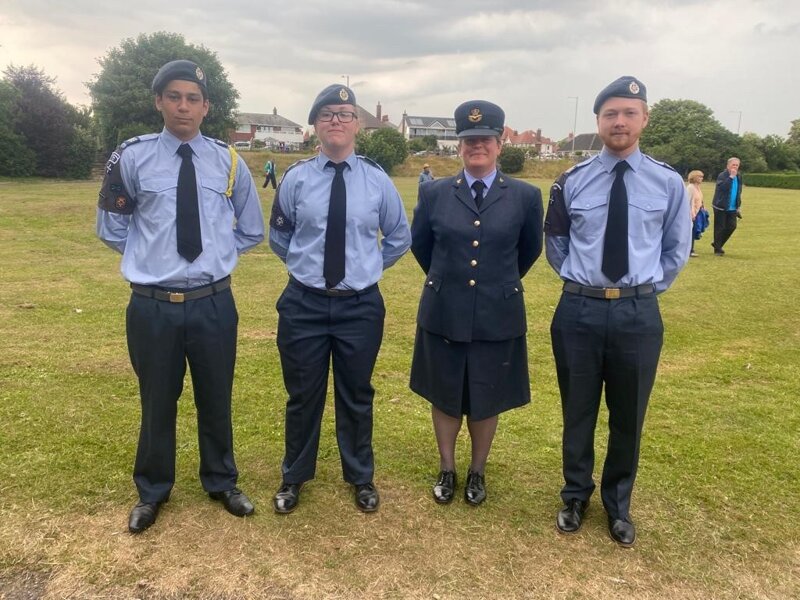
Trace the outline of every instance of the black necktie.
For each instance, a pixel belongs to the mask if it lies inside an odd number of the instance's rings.
[[[182,158],[182,162],[179,172],[177,188],[176,218],[177,236],[177,249],[179,254],[191,263],[202,253],[202,244],[200,226],[197,189],[195,169],[192,160],[192,150],[188,144],[182,144],[177,151]]]
[[[477,180],[472,183],[471,187],[475,193],[475,200],[477,208],[480,209],[483,198],[483,194],[485,187],[486,189],[485,183],[481,180]]]
[[[614,168],[616,175],[610,191],[607,223],[605,232],[602,271],[612,282],[616,282],[624,276],[629,270],[628,253],[628,199],[623,177],[625,172],[629,167],[628,163],[624,160],[617,163]]]
[[[347,165],[346,161],[338,164],[328,160],[326,167],[332,167],[336,171],[331,188],[325,243],[323,273],[328,290],[333,288],[344,279],[345,271],[345,236],[346,214],[346,190],[343,172]]]

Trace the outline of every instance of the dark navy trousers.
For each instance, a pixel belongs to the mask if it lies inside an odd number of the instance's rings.
[[[649,397],[653,386],[663,340],[663,326],[655,294],[612,300],[592,298],[563,292],[551,325],[551,336],[562,403],[563,423],[563,472],[565,483],[561,495],[565,503],[571,499],[588,500],[594,489],[594,435],[603,388],[609,415],[608,447],[601,481],[601,495],[604,507],[611,518],[628,518],[632,491],[637,471],[642,429]]]
[[[327,393],[329,366],[333,369],[336,432],[344,480],[355,485],[373,481],[374,461],[372,442],[374,389],[371,384],[371,378],[382,339],[385,310],[383,300],[377,286],[350,297],[328,297],[311,292],[291,280],[276,304],[279,316],[277,340],[285,386],[289,396],[286,408],[285,437],[285,454],[282,465],[283,480],[287,483],[301,483],[314,478],[320,437],[321,422]]]
[[[134,469],[134,480],[142,502],[158,502],[167,500],[175,480],[177,402],[182,393],[187,361],[190,368],[197,412],[200,464],[199,476],[205,491],[223,491],[235,487],[238,475],[234,459],[231,414],[231,399],[236,350],[238,315],[231,290],[227,289],[213,295],[181,303],[171,303],[132,293],[127,312],[127,340],[132,366],[139,379],[142,413],[140,434]]]

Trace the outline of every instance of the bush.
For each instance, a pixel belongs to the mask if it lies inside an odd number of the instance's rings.
[[[0,175],[4,176],[17,177],[31,176],[34,173],[36,165],[36,157],[34,152],[26,146],[22,138],[9,129],[0,129]]]
[[[502,149],[499,158],[500,169],[506,173],[513,174],[522,171],[525,163],[525,152],[520,148],[505,145]]]
[[[800,189],[800,173],[742,173],[742,180],[745,185],[756,187],[791,189]]]
[[[361,131],[356,138],[356,152],[377,162],[389,175],[394,166],[402,164],[408,154],[407,144],[401,133],[391,128],[383,128],[370,133]]]

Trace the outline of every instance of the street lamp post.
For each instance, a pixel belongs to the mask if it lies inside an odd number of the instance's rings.
[[[579,97],[575,96],[576,97],[568,97],[568,99],[575,99],[575,106],[573,126],[572,147],[571,152],[574,156],[575,148],[575,138],[577,137],[577,133],[576,129],[577,125],[577,117]]]
[[[739,136],[741,126],[742,112],[741,110],[737,111],[735,110],[729,112],[734,113],[738,113],[737,136],[738,134]]]
[[[350,85],[349,80],[349,75],[343,75],[340,77],[346,80],[346,85],[349,89]]]

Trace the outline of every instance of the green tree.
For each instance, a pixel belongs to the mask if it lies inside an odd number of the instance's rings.
[[[4,71],[5,81],[15,89],[12,131],[23,140],[24,144],[35,156],[34,174],[47,177],[85,177],[89,175],[95,152],[94,138],[87,112],[78,110],[66,102],[62,93],[55,88],[55,80],[33,65],[25,67],[16,67],[11,65]]]
[[[798,166],[795,162],[793,153],[790,146],[779,136],[774,134],[765,136],[762,141],[762,149],[767,163],[768,171],[776,171],[797,170]]]
[[[438,148],[438,139],[433,135],[427,135],[419,138],[415,138],[408,143],[409,150],[413,152],[426,151],[436,151]]]
[[[511,174],[520,172],[523,169],[525,161],[525,151],[521,148],[511,146],[506,144],[502,148],[499,157],[499,161],[500,169],[504,172]]]
[[[791,125],[789,133],[787,142],[792,145],[800,147],[800,118],[795,120],[791,121]]]
[[[762,173],[768,171],[767,162],[762,147],[762,139],[756,134],[751,132],[747,132],[741,136],[740,149],[736,151],[735,155],[740,158],[743,170],[752,173]],[[707,175],[706,179],[722,171],[722,167],[720,167],[714,172]]]
[[[395,165],[402,164],[408,155],[408,150],[406,142],[401,133],[392,128],[382,128],[372,132],[360,131],[356,139],[356,152],[370,158],[376,162],[389,174]]]
[[[123,40],[118,48],[111,49],[99,62],[102,70],[87,84],[92,100],[92,108],[98,123],[104,151],[110,151],[122,141],[132,136],[161,131],[164,121],[154,107],[154,97],[151,88],[153,77],[162,65],[172,60],[185,59],[195,61],[206,73],[210,107],[201,127],[204,135],[227,140],[230,131],[235,128],[235,112],[239,95],[230,82],[215,53],[203,46],[197,46],[187,43],[182,35],[165,32],[157,32]],[[141,128],[134,131],[134,125]]]
[[[669,164],[684,176],[691,170],[699,169],[708,174],[714,174],[723,169],[727,158],[735,154],[739,147],[739,137],[723,127],[714,117],[712,111],[701,103],[691,100],[676,100],[666,99],[660,101],[651,107],[649,123],[643,132],[640,141],[642,150],[656,158]]]
[[[24,138],[15,131],[15,125],[18,100],[18,91],[8,82],[0,79],[0,175],[13,177],[28,176],[34,174],[36,163],[36,158],[34,152],[26,146]]]

